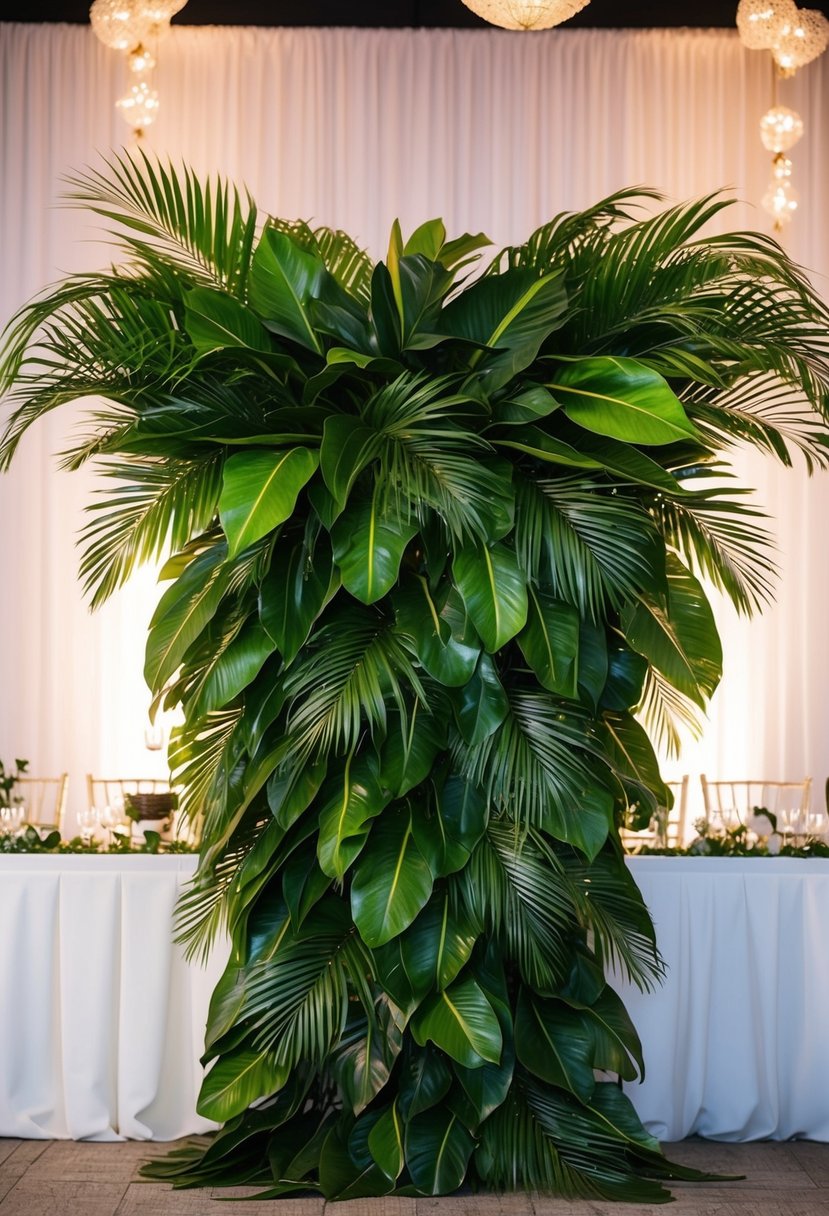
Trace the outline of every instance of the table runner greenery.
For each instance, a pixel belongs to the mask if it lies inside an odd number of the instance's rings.
[[[826,462],[827,312],[776,243],[757,234],[699,235],[727,204],[713,197],[638,219],[657,196],[627,191],[545,225],[523,245],[486,255],[483,235],[448,239],[439,220],[405,237],[395,223],[385,261],[375,264],[342,232],[259,216],[250,198],[137,155],[71,179],[71,197],[113,227],[125,265],[67,279],[20,312],[8,329],[1,377],[13,400],[1,454],[7,463],[31,422],[77,396],[101,397],[66,466],[99,460],[107,486],[91,506],[80,569],[93,605],[107,598],[138,563],[173,547],[146,652],[146,677],[159,705],[182,707],[185,722],[172,739],[169,760],[184,810],[204,823],[200,870],[181,910],[181,933],[198,952],[227,924],[234,952],[211,1004],[200,1111],[226,1124],[214,1139],[177,1151],[148,1171],[180,1185],[258,1183],[269,1196],[320,1189],[327,1197],[448,1193],[467,1183],[641,1201],[666,1201],[665,1180],[696,1176],[665,1159],[620,1089],[593,1070],[635,1078],[643,1066],[638,1035],[603,973],[608,962],[646,989],[661,975],[652,924],[624,862],[617,825],[632,804],[645,824],[668,795],[641,719],[665,741],[706,702],[721,676],[721,649],[700,571],[749,613],[768,597],[774,574],[760,513],[728,479],[722,452],[743,441],[788,462],[798,448],[809,466]]]

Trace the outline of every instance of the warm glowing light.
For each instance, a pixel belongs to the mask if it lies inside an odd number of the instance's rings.
[[[110,48],[121,51],[128,51],[140,44],[148,35],[152,23],[137,0],[95,0],[90,9],[90,18],[93,31],[100,41]]]
[[[804,123],[796,112],[784,106],[775,106],[766,113],[760,121],[760,132],[762,143],[767,150],[777,153],[788,151],[800,140],[804,132]]]
[[[793,0],[740,0],[737,11],[737,25],[741,40],[746,47],[756,50],[771,49],[780,35],[783,28],[796,20],[798,10]]]
[[[156,65],[156,61],[153,55],[141,44],[130,51],[128,58],[128,65],[131,72],[136,75],[140,75],[151,71]]]
[[[136,132],[141,132],[155,121],[159,107],[159,100],[157,92],[149,87],[144,81],[131,86],[127,94],[115,103],[122,116]]]
[[[762,200],[763,209],[774,219],[776,229],[780,230],[783,226],[791,221],[799,203],[799,196],[789,181],[772,180]]]
[[[486,21],[506,29],[519,30],[535,30],[546,29],[568,20],[585,7],[590,0],[462,0],[468,8]]]
[[[797,70],[821,55],[829,44],[829,22],[823,14],[816,10],[798,10],[794,20],[786,22],[774,42],[772,50],[773,57],[781,72],[786,75],[793,75]]]

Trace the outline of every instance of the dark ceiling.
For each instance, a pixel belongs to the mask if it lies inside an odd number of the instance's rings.
[[[175,19],[175,23],[280,26],[443,27],[479,27],[484,24],[468,10],[460,0],[352,0],[351,4],[339,0],[189,0],[187,6]],[[734,25],[737,0],[592,0],[585,9],[568,23],[567,27],[666,27],[670,26],[725,27]],[[2,6],[3,20],[41,22],[62,21],[83,23],[88,20],[89,0],[5,0]],[[818,7],[829,16],[829,0],[812,1],[812,7]]]

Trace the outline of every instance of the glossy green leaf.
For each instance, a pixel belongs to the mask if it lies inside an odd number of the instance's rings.
[[[605,629],[582,618],[580,625],[578,681],[579,687],[583,697],[596,708],[607,680],[608,670],[608,652]]]
[[[427,1195],[445,1195],[456,1191],[463,1181],[475,1143],[474,1138],[456,1115],[447,1108],[429,1110],[414,1117],[408,1125],[406,1135],[406,1164],[415,1187],[419,1193]]]
[[[222,526],[228,539],[229,557],[233,557],[288,519],[294,510],[299,492],[314,474],[319,462],[319,455],[306,447],[276,451],[246,451],[230,457],[225,464],[219,510]]]
[[[454,1069],[475,1114],[475,1123],[480,1124],[492,1114],[505,1100],[513,1079],[515,1064],[515,1052],[512,1017],[508,1003],[485,987],[486,994],[496,1013],[502,1033],[503,1045],[500,1062],[496,1063],[487,1063],[477,1068],[467,1068],[455,1063]],[[484,977],[478,971],[478,978],[484,983]]]
[[[475,845],[485,831],[488,817],[488,804],[484,794],[462,775],[452,774],[446,779],[434,800],[420,805],[413,819],[415,838],[435,877],[444,876],[462,869],[466,864]]]
[[[227,555],[225,547],[221,545],[206,551],[189,564],[181,575],[162,597],[151,621],[145,656],[144,677],[152,692],[162,688],[178,668],[186,651],[212,619],[227,588],[229,569],[223,564]]]
[[[427,1002],[414,1017],[411,1024],[415,1040],[422,1046],[431,1041],[454,1060],[468,1068],[481,1067],[485,1062],[500,1063],[503,1044],[501,1030],[496,1013],[484,992],[474,979],[468,977],[459,980]]]
[[[321,869],[332,878],[341,879],[363,849],[370,830],[371,820],[383,810],[392,796],[381,788],[377,764],[373,757],[347,758],[342,776],[332,781],[323,793],[319,821],[318,856]]]
[[[567,299],[561,274],[557,273],[540,276],[534,271],[516,269],[477,280],[443,310],[442,325],[444,332],[494,349],[476,359],[477,369],[490,392],[500,387],[533,362],[544,340],[562,324]]]
[[[326,419],[320,451],[320,466],[325,485],[340,509],[344,507],[356,478],[376,457],[380,443],[380,435],[353,415],[335,415]]]
[[[259,600],[260,620],[287,664],[292,662],[305,642],[316,619],[337,585],[330,545],[323,532],[316,540],[311,551],[303,541],[292,546],[277,544],[269,573],[260,587]]]
[[[652,663],[672,685],[702,708],[716,688],[722,673],[722,649],[711,607],[699,582],[675,556],[668,554],[667,565],[668,594],[664,603],[643,595],[637,603],[627,606],[622,613],[621,627],[628,644]]]
[[[643,445],[662,445],[699,438],[699,433],[687,416],[681,403],[660,374],[634,359],[602,356],[581,359],[565,364],[549,387],[572,421],[590,431],[629,443]]]
[[[388,1178],[395,1182],[404,1168],[404,1125],[396,1100],[380,1117],[371,1129],[368,1138],[368,1145],[372,1158]]]
[[[291,826],[308,807],[316,796],[326,775],[328,765],[325,759],[310,763],[296,763],[289,758],[280,765],[268,780],[267,791],[268,804],[274,817],[281,826],[286,829]]]
[[[354,1114],[359,1115],[373,1100],[389,1081],[391,1071],[402,1045],[402,1035],[395,1019],[391,1014],[388,1000],[383,998],[368,1019],[363,1019],[362,1032],[350,1035],[350,1041],[338,1050],[334,1062],[333,1071],[345,1099]]]
[[[353,919],[363,940],[370,947],[379,946],[401,933],[416,917],[428,900],[433,884],[432,874],[414,839],[411,813],[408,808],[402,807],[385,814],[374,827],[354,873],[351,889],[351,904]]]
[[[589,1032],[585,1028],[586,1019],[583,1013],[558,1002],[539,997],[522,988],[517,1005],[515,1021],[515,1048],[518,1059],[531,1072],[545,1081],[571,1091],[584,1101],[588,1101],[593,1093],[595,1082],[593,1072],[593,1047]]]
[[[471,747],[482,742],[494,732],[504,719],[508,711],[508,700],[494,663],[489,654],[482,654],[473,675],[463,687],[453,690],[450,694],[459,730],[465,742]]]
[[[448,889],[434,893],[427,905],[401,937],[401,951],[404,966],[415,992],[425,992],[432,988],[443,990],[451,984],[470,957],[478,935],[474,927],[467,918],[452,907]]]
[[[249,283],[250,304],[268,329],[317,353],[322,353],[321,343],[313,327],[310,310],[310,300],[319,293],[326,274],[325,266],[321,260],[300,248],[284,233],[268,226],[263,233],[252,259]]]
[[[608,668],[607,679],[601,697],[601,708],[619,712],[635,708],[641,700],[644,682],[648,666],[647,660],[626,646],[612,644],[608,649]]]
[[[351,503],[334,525],[331,534],[335,562],[339,568],[344,587],[361,602],[371,604],[384,596],[395,585],[404,551],[417,530],[415,520],[405,521],[389,508],[383,510],[376,494],[373,498]]]
[[[276,1063],[276,1054],[271,1051],[258,1051],[245,1046],[221,1056],[203,1079],[196,1110],[203,1117],[222,1123],[243,1111],[253,1103],[277,1091],[285,1082],[290,1071],[285,1065]]]
[[[226,293],[203,287],[195,287],[185,294],[185,330],[196,349],[202,354],[229,348],[239,348],[268,353],[273,349],[269,336],[256,314],[235,298]]]
[[[367,1163],[357,1166],[349,1152],[342,1129],[336,1126],[326,1137],[320,1156],[319,1173],[319,1185],[326,1199],[332,1201],[342,1201],[386,1194],[393,1189],[394,1185],[370,1157]]]
[[[653,805],[668,806],[670,794],[667,787],[662,779],[657,758],[647,733],[637,720],[628,712],[614,712],[608,711],[603,714],[599,728],[599,733],[616,773],[652,795]]]
[[[247,622],[238,635],[216,659],[204,683],[199,686],[197,694],[190,704],[189,712],[194,715],[201,715],[226,705],[251,685],[274,649],[274,643],[256,618]]]
[[[420,1049],[409,1038],[402,1062],[400,1077],[398,1103],[407,1121],[439,1104],[448,1091],[452,1083],[452,1075],[443,1055],[430,1044]]]
[[[309,842],[306,846],[296,852],[285,865],[282,874],[282,883],[283,895],[290,914],[293,930],[300,929],[307,915],[331,886],[331,878],[323,873],[317,863],[313,843]]]
[[[448,687],[459,687],[466,684],[472,675],[480,652],[480,642],[468,619],[462,600],[454,587],[444,588],[438,596],[434,595],[426,579],[419,576],[406,579],[392,595],[399,632],[405,637],[425,670],[436,680]]]
[[[531,423],[548,416],[560,407],[560,403],[555,399],[548,389],[541,385],[533,384],[522,390],[509,395],[498,402],[494,410],[494,419],[500,423]]]
[[[573,606],[531,586],[529,590],[529,601],[527,625],[518,636],[518,643],[527,661],[543,687],[564,697],[576,699],[578,695],[579,615]]]
[[[392,791],[395,797],[401,797],[423,781],[430,774],[437,754],[446,748],[446,722],[442,717],[430,712],[418,701],[413,705],[405,719],[398,713],[389,716],[387,737],[382,747],[380,757],[380,781],[382,786]]]
[[[523,628],[527,620],[528,604],[526,578],[513,551],[501,543],[493,546],[465,547],[456,553],[453,563],[453,574],[470,618],[488,651],[496,652]]]
[[[609,985],[605,985],[599,997],[591,1004],[586,1006],[573,1001],[567,1003],[582,1012],[584,1018],[583,1029],[589,1035],[592,1046],[591,1058],[594,1068],[615,1073],[627,1081],[633,1081],[640,1075],[643,1079],[645,1070],[641,1042],[631,1019],[620,997]]]

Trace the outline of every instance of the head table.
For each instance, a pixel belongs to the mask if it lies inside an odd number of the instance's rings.
[[[197,863],[193,856],[0,855],[0,1132],[0,1136],[105,1140],[128,1138],[165,1140],[214,1127],[194,1113],[202,1071],[199,1062],[210,993],[223,967],[225,948],[217,948],[206,968],[188,964],[171,939],[175,898]],[[696,1134],[720,1140],[805,1137],[829,1141],[829,1054],[824,1027],[829,1006],[829,861],[634,857],[628,863],[653,913],[668,972],[665,984],[650,995],[618,983],[645,1045],[646,1081],[626,1088],[649,1130],[665,1141]]]

